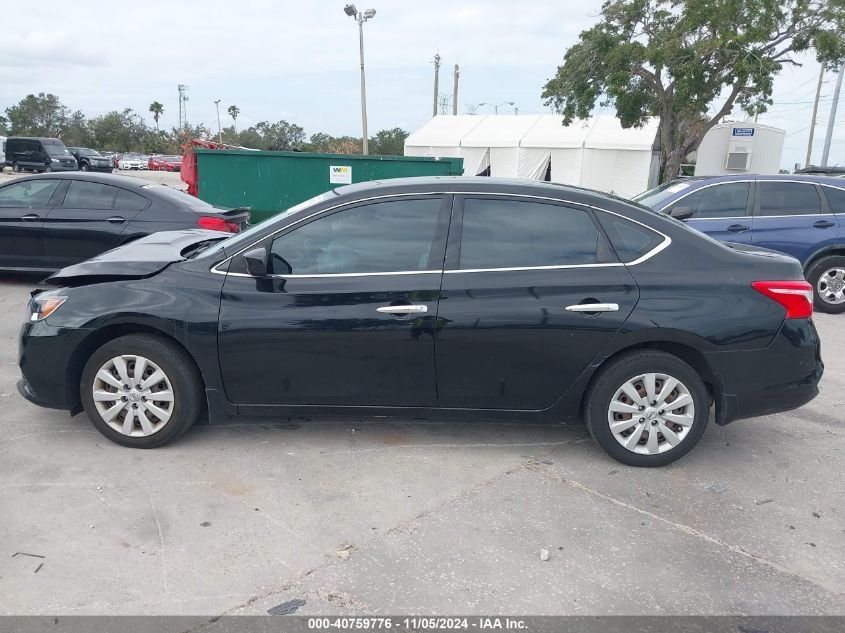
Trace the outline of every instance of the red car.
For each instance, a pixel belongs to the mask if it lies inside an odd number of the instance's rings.
[[[163,170],[171,172],[177,172],[181,171],[181,167],[183,158],[179,155],[173,155],[171,156],[165,156],[161,159],[164,165]]]
[[[153,171],[162,170],[164,167],[164,163],[163,161],[165,157],[160,155],[152,155],[148,160],[148,169]]]

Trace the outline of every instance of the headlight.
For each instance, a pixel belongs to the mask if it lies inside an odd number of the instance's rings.
[[[30,305],[31,311],[30,321],[37,321],[45,319],[54,312],[66,302],[67,297],[59,296],[52,296],[41,298],[37,297],[33,298]]]
[[[61,162],[57,159],[54,158],[50,160],[52,161],[50,162],[54,163],[58,163]]]

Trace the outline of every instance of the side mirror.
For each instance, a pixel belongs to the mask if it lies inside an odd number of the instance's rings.
[[[692,209],[689,207],[673,207],[670,212],[670,216],[676,219],[680,220],[684,220],[688,219],[692,217]]]
[[[265,248],[261,247],[250,250],[244,253],[243,257],[248,273],[255,277],[263,277],[267,275],[267,253]]]

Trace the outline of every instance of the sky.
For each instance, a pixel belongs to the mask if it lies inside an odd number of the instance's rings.
[[[155,100],[165,105],[161,125],[168,128],[178,123],[177,84],[189,85],[188,119],[216,129],[215,100],[220,99],[222,125],[232,125],[224,110],[233,103],[241,109],[238,127],[283,119],[303,126],[308,133],[361,135],[358,39],[357,23],[343,12],[343,0],[179,0],[148,0],[131,3],[94,0],[1,3],[0,10],[4,36],[0,40],[0,112],[31,93],[54,92],[72,110],[80,109],[90,117],[130,106],[153,124],[148,105]],[[596,22],[602,0],[431,0],[421,3],[404,0],[374,0],[357,8],[376,8],[377,15],[364,25],[369,133],[398,126],[413,132],[431,117],[433,92],[433,57],[438,51],[442,59],[440,93],[451,94],[453,65],[460,64],[459,114],[472,104],[514,102],[520,114],[551,112],[540,97],[545,82],[554,75],[567,47],[575,43],[579,32]],[[788,168],[805,160],[812,106],[820,66],[808,55],[800,67],[787,67],[775,81],[774,106],[758,121],[787,130],[781,167]],[[812,161],[819,164],[837,75],[828,73],[823,84]],[[837,114],[829,163],[845,165],[845,103]],[[744,121],[744,114],[735,109],[732,120]],[[492,112],[492,106],[481,106],[478,113]]]

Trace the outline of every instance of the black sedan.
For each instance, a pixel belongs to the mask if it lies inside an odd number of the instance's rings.
[[[116,443],[139,448],[157,447],[183,434],[206,408],[212,424],[230,416],[310,416],[315,413],[583,419],[599,444],[615,459],[634,466],[661,466],[687,453],[702,437],[712,408],[716,424],[799,407],[816,396],[823,369],[817,333],[812,321],[812,292],[796,259],[754,247],[722,245],[672,219],[614,198],[580,189],[485,178],[423,178],[352,185],[324,194],[229,239],[197,230],[156,234],[54,274],[48,282],[60,287],[34,294],[20,341],[21,394],[38,405],[86,413],[98,430]]]
[[[248,215],[246,210],[223,211],[178,190],[146,180],[109,174],[50,173],[20,178],[0,186],[0,270],[50,272],[87,259],[110,249],[158,231],[193,228],[203,228],[234,234],[246,226]]]

